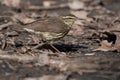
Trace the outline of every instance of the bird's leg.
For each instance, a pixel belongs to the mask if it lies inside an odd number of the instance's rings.
[[[63,57],[67,55],[62,53],[56,48],[56,47],[51,44],[49,44],[56,52],[57,50],[57,54],[55,54],[59,57]]]
[[[53,49],[59,53],[61,53],[57,48],[50,43],[50,45]]]
[[[45,44],[46,43],[42,42],[41,38],[38,37],[40,36],[35,35],[31,35],[32,40],[33,40],[37,45],[32,48],[31,50],[36,49]]]
[[[46,43],[39,43],[39,44],[32,48],[32,49],[36,49],[40,47]]]

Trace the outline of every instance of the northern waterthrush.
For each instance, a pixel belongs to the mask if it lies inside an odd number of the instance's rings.
[[[28,31],[26,32],[34,33],[40,36],[41,37],[43,42],[46,42],[50,44],[55,50],[60,51],[58,50],[53,46],[52,45],[53,42],[62,38],[70,31],[71,27],[74,22],[75,17],[74,19],[74,17],[70,17],[66,16],[68,17],[57,18],[59,17],[53,17],[45,19],[42,19],[29,24],[25,26],[24,25],[24,30]]]

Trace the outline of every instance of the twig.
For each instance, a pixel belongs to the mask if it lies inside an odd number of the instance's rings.
[[[56,5],[48,7],[40,6],[31,6],[30,5],[29,10],[47,10],[52,9],[65,8],[69,6],[66,4],[62,4],[60,5]]]
[[[12,22],[8,22],[8,23],[0,25],[0,30],[3,30],[1,29],[8,27],[6,26],[10,26],[14,24]]]
[[[36,55],[36,57],[34,57],[27,55],[15,55],[3,54],[1,55],[0,53],[0,59],[4,59],[13,60],[21,62],[25,62],[25,63],[29,62],[34,61],[37,59],[38,59]]]
[[[1,48],[4,49],[6,46],[6,39],[4,39],[3,41],[2,39],[2,44]]]
[[[10,69],[15,71],[17,69],[15,67],[11,65],[8,61],[4,61],[6,64]]]

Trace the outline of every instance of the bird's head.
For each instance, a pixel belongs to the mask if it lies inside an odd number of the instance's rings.
[[[62,17],[63,22],[69,26],[71,27],[75,21],[76,19],[76,17],[72,16],[64,16],[66,17]]]

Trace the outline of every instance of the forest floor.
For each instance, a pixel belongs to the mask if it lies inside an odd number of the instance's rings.
[[[120,1],[118,0],[73,0],[73,3],[66,0],[24,0],[20,0],[22,2],[17,2],[18,0],[8,0],[6,3],[6,0],[2,0],[0,4],[0,80],[120,80],[120,38]],[[50,45],[44,45],[38,48],[34,48],[37,44],[38,36],[19,29],[21,25],[23,26],[28,24],[35,20],[35,19],[49,17],[58,17],[61,16],[74,16],[78,18],[73,25],[71,30],[62,40],[56,41],[53,45],[61,52],[62,56],[53,55],[57,53],[54,49],[52,49]],[[16,29],[12,29],[12,27],[16,27]],[[21,5],[14,5],[19,4]]]

